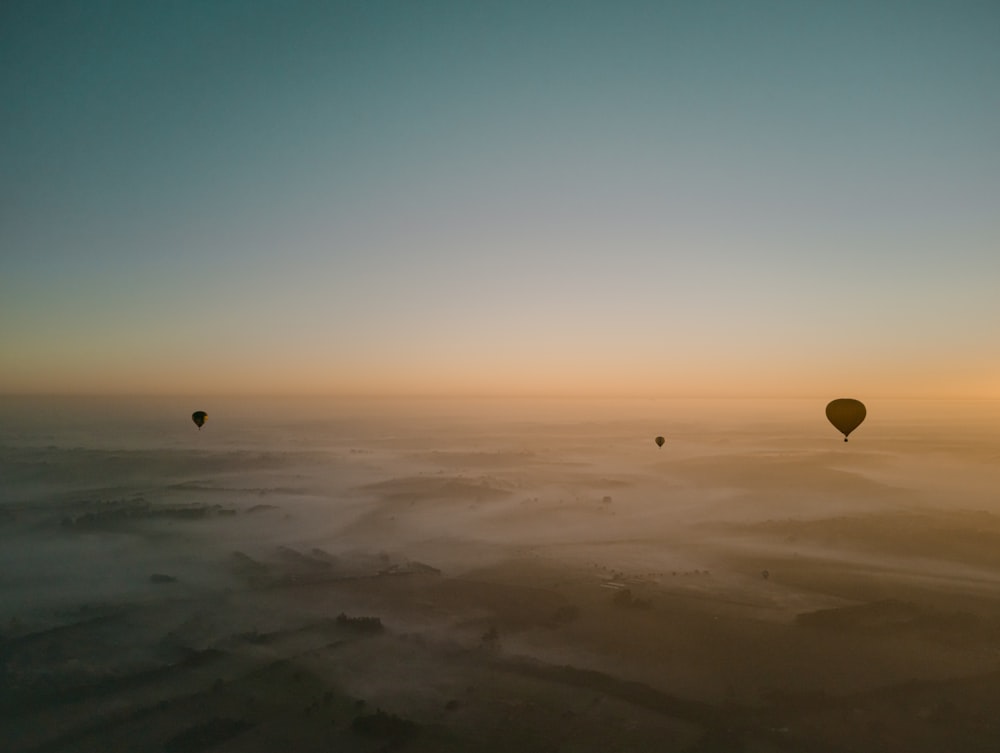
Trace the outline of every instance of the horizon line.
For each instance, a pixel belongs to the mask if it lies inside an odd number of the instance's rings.
[[[212,391],[203,393],[181,392],[176,393],[156,392],[0,392],[0,399],[14,399],[23,398],[46,399],[63,398],[72,399],[310,399],[349,400],[586,400],[626,400],[645,401],[668,400],[828,400],[836,398],[829,395],[809,394],[780,395],[764,393],[753,393],[724,395],[712,394],[685,394],[651,395],[593,393],[575,394],[533,393],[330,393],[316,392],[299,393],[281,392],[246,392],[224,393]],[[983,395],[961,396],[935,394],[901,395],[862,395],[867,400],[1000,401],[1000,397]]]

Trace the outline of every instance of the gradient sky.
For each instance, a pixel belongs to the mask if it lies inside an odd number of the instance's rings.
[[[13,0],[0,5],[0,393],[248,393],[975,397],[1000,398],[1000,2],[804,2],[260,2],[35,2]]]

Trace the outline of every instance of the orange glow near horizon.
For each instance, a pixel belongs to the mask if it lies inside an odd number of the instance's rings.
[[[525,365],[497,358],[478,362],[458,359],[375,363],[318,364],[284,358],[227,358],[208,355],[170,363],[111,357],[64,366],[44,362],[6,369],[0,385],[0,394],[159,395],[410,396],[446,397],[671,398],[790,398],[853,395],[888,398],[1000,399],[1000,389],[986,377],[943,366],[914,373],[910,366],[846,370],[819,363],[809,368],[801,364],[740,362],[678,363],[676,367],[660,362],[620,360],[612,363],[585,357],[539,359]]]

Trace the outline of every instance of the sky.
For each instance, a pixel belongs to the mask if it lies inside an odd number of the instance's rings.
[[[987,1],[747,2],[268,2],[35,2],[12,0],[0,5],[0,394],[520,395],[676,397],[1000,397],[1000,3]]]

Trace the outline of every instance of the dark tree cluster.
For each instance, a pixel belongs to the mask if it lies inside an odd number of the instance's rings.
[[[374,714],[360,715],[354,718],[351,726],[353,731],[366,736],[384,738],[399,741],[408,739],[414,736],[418,730],[418,724],[394,714],[390,714],[378,709]]]
[[[651,601],[633,597],[630,589],[619,589],[613,598],[614,604],[621,607],[636,609],[647,609],[651,608]]]
[[[380,632],[385,629],[380,619],[381,618],[368,616],[350,617],[344,613],[340,613],[336,619],[338,625],[362,632]]]

